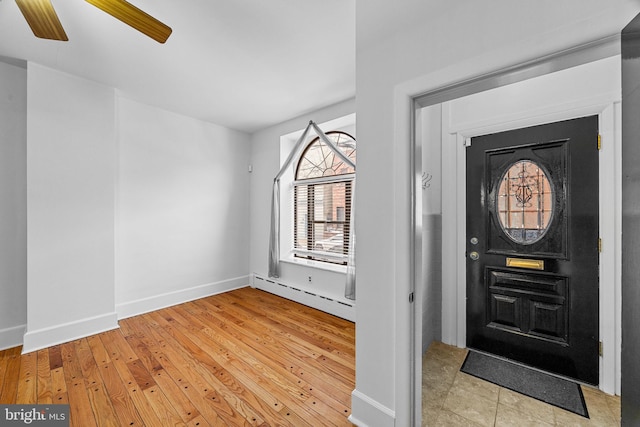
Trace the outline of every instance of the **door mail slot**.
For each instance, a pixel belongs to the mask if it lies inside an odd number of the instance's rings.
[[[506,258],[506,266],[510,267],[514,267],[539,270],[544,270],[544,260],[525,259],[517,258]]]

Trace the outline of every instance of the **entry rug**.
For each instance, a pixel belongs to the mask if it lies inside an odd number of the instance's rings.
[[[569,380],[563,379],[501,359],[470,350],[460,371],[503,387],[588,418],[589,417],[582,391],[578,384]]]

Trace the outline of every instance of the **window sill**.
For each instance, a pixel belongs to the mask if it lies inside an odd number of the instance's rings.
[[[346,266],[334,264],[318,261],[313,260],[290,257],[291,258],[281,259],[281,262],[296,265],[318,269],[322,270],[331,271],[339,273],[346,274],[347,270]]]

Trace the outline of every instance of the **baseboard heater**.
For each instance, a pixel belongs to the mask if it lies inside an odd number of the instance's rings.
[[[350,321],[355,322],[355,305],[342,301],[337,300],[287,284],[268,278],[257,275],[253,275],[252,286],[265,291],[297,302],[305,305],[345,319]]]

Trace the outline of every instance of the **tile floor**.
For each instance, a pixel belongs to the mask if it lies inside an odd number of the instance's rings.
[[[607,395],[590,387],[582,387],[590,418],[588,419],[463,373],[459,371],[468,351],[438,342],[433,342],[423,356],[422,411],[422,426],[468,426],[472,427],[485,426],[493,426],[497,427],[510,426],[524,427],[529,426],[596,426],[601,427],[620,426],[620,397]]]

